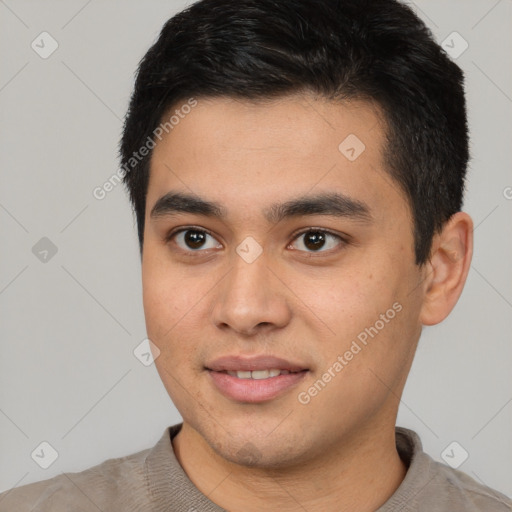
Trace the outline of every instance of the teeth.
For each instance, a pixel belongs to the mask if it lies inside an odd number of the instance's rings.
[[[238,378],[247,379],[251,378],[251,371],[237,371],[235,373]]]
[[[242,371],[227,371],[228,374],[234,377],[245,379],[266,379],[270,377],[275,377],[281,374],[286,374],[291,373],[287,370],[271,369],[269,370]]]
[[[259,371],[252,371],[251,373],[251,377],[254,379],[265,379],[270,377],[270,371],[268,370],[261,370]]]

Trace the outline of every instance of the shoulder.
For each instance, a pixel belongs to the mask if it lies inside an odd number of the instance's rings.
[[[474,479],[464,472],[434,460],[431,456],[423,451],[421,440],[416,432],[402,427],[396,427],[397,448],[403,460],[407,461],[409,467],[405,478],[397,491],[382,510],[386,512],[399,508],[404,511],[428,511],[435,510],[441,512],[512,512],[512,499]]]
[[[112,505],[120,506],[129,504],[133,505],[133,500],[140,501],[142,497],[147,495],[147,487],[145,465],[145,458],[152,449],[147,449],[124,457],[109,459],[97,465],[80,472],[63,473],[55,477],[8,490],[0,494],[0,512],[61,512],[72,510],[78,512],[105,510],[109,510]],[[141,503],[139,510],[144,510]]]
[[[459,510],[454,507],[456,503],[462,510],[472,512],[482,511],[489,512],[512,512],[512,500],[502,493],[479,482],[460,470],[454,469],[431,459],[432,490],[439,493],[439,497],[444,503],[448,510]]]

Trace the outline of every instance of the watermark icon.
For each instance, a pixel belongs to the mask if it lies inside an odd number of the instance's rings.
[[[248,263],[254,262],[262,253],[263,249],[259,243],[252,237],[248,236],[237,246],[236,251],[241,258]]]
[[[58,457],[58,453],[56,449],[49,443],[47,441],[43,441],[33,450],[31,454],[31,458],[43,469],[47,469],[56,461]]]
[[[511,200],[512,198],[512,186],[506,186],[503,191],[503,196],[506,198],[504,199]]]
[[[48,237],[42,237],[32,248],[32,252],[42,263],[46,263],[52,259],[54,255],[59,251],[57,247]]]
[[[31,44],[31,48],[43,59],[47,59],[56,51],[59,46],[58,42],[47,32],[43,31],[33,40]]]
[[[114,173],[100,186],[95,187],[92,192],[94,198],[98,200],[103,200],[117,185],[121,183],[123,178],[139,164],[145,157],[149,155],[156,145],[155,139],[161,141],[164,135],[170,133],[179,122],[198,104],[197,100],[193,98],[189,98],[186,103],[182,105],[179,109],[175,109],[174,113],[164,122],[159,125],[146,140],[142,146],[138,150],[133,152],[132,155],[125,164]]]
[[[354,134],[349,134],[338,146],[339,151],[350,161],[354,161],[365,151],[366,147],[364,143]]]
[[[466,51],[469,46],[468,42],[462,37],[460,33],[455,31],[451,33],[442,41],[441,46],[452,59],[456,59],[462,55]]]
[[[462,465],[468,458],[469,454],[459,442],[453,441],[443,450],[441,454],[441,458],[452,468],[456,469]]]
[[[317,381],[305,391],[301,391],[297,397],[298,401],[303,405],[309,404],[312,398],[318,395],[327,385],[331,380],[337,376],[362,349],[368,344],[369,338],[373,339],[382,330],[390,323],[403,308],[399,302],[395,302],[385,313],[380,314],[379,319],[371,326],[366,328],[357,335],[356,339],[353,340],[349,349],[342,355],[338,355],[337,359]]]
[[[145,338],[133,351],[134,356],[145,366],[150,366],[160,355],[160,349],[149,338]]]

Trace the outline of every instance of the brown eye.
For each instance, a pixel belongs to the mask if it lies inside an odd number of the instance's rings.
[[[312,229],[301,233],[296,237],[295,242],[300,247],[295,247],[300,250],[304,250],[307,252],[326,252],[329,250],[334,248],[345,241],[338,235],[324,230]]]
[[[222,247],[220,244],[216,243],[216,239],[204,230],[188,228],[177,231],[167,237],[167,241],[174,239],[177,246],[184,251],[199,252],[197,251]]]
[[[187,246],[192,249],[197,249],[201,247],[204,243],[206,238],[206,234],[204,232],[188,230],[184,234],[184,241]]]
[[[326,237],[325,233],[319,232],[310,232],[305,235],[304,240],[304,244],[308,249],[313,250],[321,249],[325,245],[326,241]]]

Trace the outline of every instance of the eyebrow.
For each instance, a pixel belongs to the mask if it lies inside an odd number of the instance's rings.
[[[346,218],[368,222],[372,220],[370,209],[365,203],[340,193],[322,193],[310,196],[300,196],[282,203],[276,203],[264,210],[264,216],[269,223],[277,223],[285,219],[302,216],[321,215]],[[158,199],[150,212],[150,218],[155,219],[173,216],[182,213],[186,213],[218,218],[222,220],[226,220],[228,212],[221,204],[213,201],[206,200],[196,195],[171,191]]]

